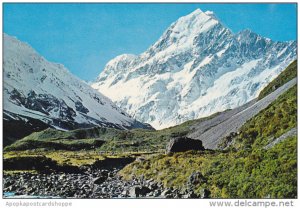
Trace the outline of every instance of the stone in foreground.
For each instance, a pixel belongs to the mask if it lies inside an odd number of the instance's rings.
[[[183,152],[191,150],[205,150],[205,149],[202,144],[202,142],[201,140],[197,140],[186,137],[177,137],[171,139],[166,148],[166,152],[169,153],[179,152]]]

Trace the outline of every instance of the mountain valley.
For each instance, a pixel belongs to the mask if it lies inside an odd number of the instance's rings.
[[[278,42],[261,36],[249,30],[244,30],[235,34],[228,28],[210,11],[197,10],[176,20],[153,45],[140,55],[123,54],[111,60],[94,82],[90,85],[70,73],[63,65],[50,62],[36,52],[30,45],[6,34],[3,38],[3,145],[3,198],[85,198],[208,198],[213,199],[252,198],[297,198],[297,41]]]

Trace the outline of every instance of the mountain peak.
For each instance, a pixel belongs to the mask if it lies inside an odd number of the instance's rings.
[[[192,16],[201,14],[204,12],[199,8],[197,8],[197,9],[193,11],[193,12],[188,15]]]
[[[199,8],[197,9],[191,13],[185,16],[186,17],[194,17],[206,15],[214,18],[217,19],[214,12],[209,10],[208,10],[204,12],[200,9]]]
[[[208,31],[210,29],[219,22],[214,16],[211,12],[206,12],[208,13],[203,12],[199,9],[198,9],[193,12],[189,14],[178,19],[171,27],[173,26],[172,31],[176,34],[173,36],[180,36],[189,38],[193,38],[201,33]]]
[[[298,45],[284,42],[273,42],[254,33],[250,29],[234,34],[219,21],[211,11],[202,12],[199,8],[193,12],[180,18],[169,27],[154,45],[142,54],[136,56],[133,60],[129,59],[125,61],[116,59],[113,67],[106,67],[105,71],[100,74],[98,82],[92,85],[93,87],[108,96],[131,115],[140,120],[149,123],[158,129],[181,123],[185,121],[210,115],[219,111],[239,106],[255,98],[258,92],[275,77],[292,61],[296,58]]]
[[[217,20],[214,16],[211,12],[203,13],[200,9],[196,9],[195,11],[187,15],[180,18],[169,27],[161,37],[149,50],[149,54],[153,54],[154,50],[157,53],[163,49],[167,49],[166,54],[174,52],[174,48],[177,51],[185,51],[192,47],[194,43],[196,37],[197,37],[201,34],[203,34],[212,29],[215,25],[219,24],[218,18]]]
[[[209,10],[205,12],[204,13],[212,18],[217,21],[221,23],[221,22],[218,17],[217,17],[213,11],[209,11]]]
[[[214,13],[212,11],[208,11],[204,12],[198,8],[199,9],[197,9],[191,13],[187,15],[180,18],[179,19],[177,22],[185,22],[190,21],[194,23],[202,24],[207,22],[207,21],[212,19],[216,20]]]

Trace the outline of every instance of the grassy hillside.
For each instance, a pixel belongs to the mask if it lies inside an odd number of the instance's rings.
[[[248,153],[243,151],[235,152],[194,152],[178,153],[171,155],[164,155],[150,156],[145,162],[135,162],[125,167],[120,174],[128,179],[134,176],[143,176],[147,179],[153,179],[163,182],[164,186],[180,188],[182,190],[189,189],[188,181],[192,173],[200,173],[201,176],[199,182],[195,184],[194,191],[200,195],[203,189],[209,190],[211,198],[264,198],[268,197],[275,198],[297,198],[297,137],[291,137],[280,143],[268,150],[261,150]]]
[[[134,157],[145,156],[165,152],[165,148],[171,137],[188,134],[190,128],[194,123],[208,119],[209,119],[219,114],[218,113],[209,117],[191,121],[188,121],[180,125],[157,131],[154,131],[138,129],[126,131],[104,128],[98,128],[82,129],[70,131],[61,131],[53,129],[47,129],[43,131],[34,133],[4,148],[4,159],[10,159],[13,161],[17,161],[21,158],[33,158],[31,157],[41,158],[45,157],[50,159],[59,165],[64,166],[73,166],[77,167],[91,165],[99,160],[103,160],[107,158],[113,158]]]
[[[240,130],[240,134],[235,139],[234,147],[239,149],[252,148],[261,148],[263,147],[284,133],[288,131],[292,128],[297,126],[297,87],[296,85],[282,95],[277,99],[269,106],[247,122]]]
[[[278,88],[297,76],[297,60],[295,60],[276,78],[265,87],[260,93],[258,97],[258,99],[261,99],[267,95],[274,91]]]
[[[42,148],[45,150],[86,150],[91,149],[99,151],[122,152],[151,152],[164,151],[166,145],[172,136],[186,135],[190,130],[190,126],[196,123],[217,116],[218,112],[212,116],[196,120],[188,121],[180,125],[157,131],[138,129],[124,131],[113,129],[96,127],[96,128],[74,130],[72,131],[63,131],[52,129],[47,129],[43,131],[34,133],[4,148],[5,151],[28,150],[34,150]]]
[[[293,198],[297,197],[297,137],[290,137],[266,151],[263,147],[272,141],[270,138],[275,138],[283,134],[291,128],[296,126],[297,106],[297,87],[296,85],[282,95],[267,108],[254,117],[249,121],[240,129],[240,133],[233,144],[231,148],[225,151],[216,151],[177,153],[172,155],[163,155],[149,156],[146,161],[140,162],[134,162],[123,169],[120,174],[129,179],[134,176],[143,176],[148,179],[152,178],[159,181],[163,182],[165,186],[179,188],[183,190],[191,187],[188,182],[190,177],[194,172],[200,174],[200,179],[193,187],[196,193],[200,195],[204,188],[209,191],[212,198]]]
[[[36,149],[41,148],[49,150],[71,150],[73,151],[83,149],[93,149],[99,147],[105,142],[97,136],[106,132],[106,129],[102,128],[95,128],[80,130],[68,131],[64,132],[49,128],[40,132],[36,132],[4,148],[5,151],[18,150],[25,150]],[[110,132],[113,134],[114,132]]]

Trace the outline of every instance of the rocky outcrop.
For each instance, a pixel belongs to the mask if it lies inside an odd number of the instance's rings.
[[[201,140],[197,140],[186,137],[178,137],[176,138],[172,138],[168,144],[166,148],[166,152],[168,153],[177,152],[183,152],[191,150],[205,150],[202,144],[202,142]]]
[[[51,126],[37,119],[32,118],[28,117],[21,117],[15,114],[7,113],[4,109],[3,118],[3,130],[4,128],[3,135],[3,146],[5,147],[15,142],[15,141],[25,137],[29,135],[33,132],[36,132],[44,130],[51,127]],[[11,119],[11,115],[13,115],[15,119]]]

